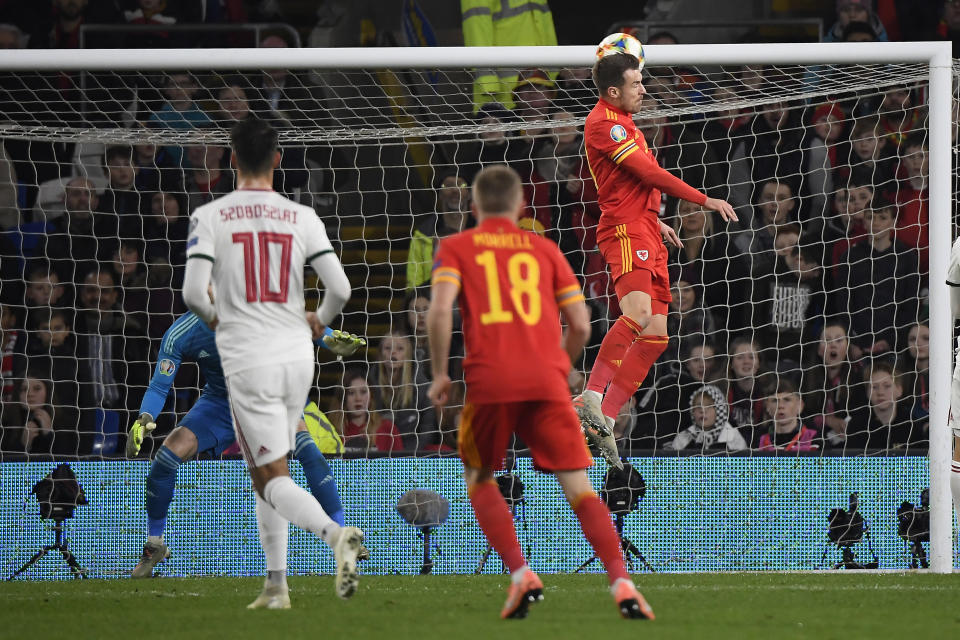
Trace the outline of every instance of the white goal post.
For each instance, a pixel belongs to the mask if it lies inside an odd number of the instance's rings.
[[[951,496],[949,485],[951,434],[948,422],[952,360],[952,322],[945,282],[953,232],[951,175],[952,159],[951,139],[952,73],[951,44],[947,42],[725,44],[657,46],[644,47],[648,66],[685,65],[855,64],[918,63],[929,65],[929,142],[930,368],[930,413],[929,454],[930,486],[930,572],[951,573],[953,554]],[[113,50],[9,50],[0,52],[0,72],[169,70],[304,69],[428,69],[509,67],[513,68],[589,66],[595,53],[592,46],[506,47],[446,48]]]

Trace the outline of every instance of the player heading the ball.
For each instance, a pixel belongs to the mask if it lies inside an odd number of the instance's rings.
[[[632,116],[640,111],[644,94],[640,60],[629,52],[617,52],[601,45],[592,73],[599,100],[585,120],[584,141],[587,162],[596,183],[601,214],[597,228],[597,244],[610,269],[622,314],[604,338],[583,394],[573,401],[589,441],[597,444],[610,462],[619,466],[620,461],[612,431],[616,416],[625,402],[642,384],[650,368],[667,346],[667,314],[671,295],[667,269],[667,242],[679,248],[682,244],[673,229],[659,219],[662,192],[719,213],[725,222],[738,219],[730,203],[707,196],[659,166],[656,157],[635,125]]]
[[[247,119],[234,126],[231,132],[233,160],[237,168],[237,190],[196,209],[191,217],[183,295],[187,306],[216,331],[216,343],[223,366],[236,435],[257,494],[256,511],[260,539],[266,556],[267,577],[262,594],[249,607],[286,608],[290,606],[286,581],[287,521],[314,533],[334,549],[336,564],[336,593],[346,599],[356,591],[358,580],[356,560],[364,538],[359,528],[339,526],[308,493],[290,479],[286,456],[294,445],[297,424],[312,381],[315,363],[311,329],[304,314],[303,265],[309,262],[326,288],[316,321],[325,328],[339,314],[350,295],[350,285],[326,235],[325,228],[313,209],[286,199],[272,190],[273,172],[280,160],[277,132],[263,120]],[[213,279],[213,304],[208,297],[207,287]]]

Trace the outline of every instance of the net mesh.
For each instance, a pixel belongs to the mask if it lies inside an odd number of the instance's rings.
[[[322,349],[308,426],[324,453],[365,458],[453,455],[464,387],[457,383],[450,408],[437,415],[426,399],[430,371],[424,324],[430,271],[439,237],[471,224],[469,185],[480,167],[505,162],[522,174],[526,203],[521,224],[558,242],[584,286],[592,316],[592,340],[570,379],[571,394],[580,392],[603,337],[620,314],[612,281],[596,242],[597,194],[583,152],[582,123],[597,99],[588,69],[518,70],[513,106],[474,103],[470,70],[165,72],[155,73],[4,74],[0,79],[1,140],[0,195],[3,322],[3,406],[0,460],[123,457],[124,431],[139,412],[165,332],[185,310],[180,297],[188,217],[193,208],[233,189],[228,127],[253,113],[278,127],[284,154],[274,184],[279,192],[318,210],[355,290],[342,318],[342,328],[367,337],[370,347],[340,363]],[[663,197],[660,219],[675,228],[685,247],[670,253],[669,347],[616,421],[620,450],[637,454],[759,457],[768,454],[901,457],[925,454],[928,428],[926,66],[910,64],[647,68],[645,101],[636,121],[661,165],[710,196],[730,200],[741,220],[729,225],[696,206]],[[195,402],[204,383],[195,365],[186,363],[178,369],[158,427],[141,456],[149,456]],[[462,337],[455,336],[451,373],[461,379]],[[307,306],[315,308],[322,293],[311,278]]]
[[[11,173],[3,263],[8,358],[4,373],[7,400],[18,406],[17,383],[42,364],[61,369],[52,390],[56,425],[69,431],[104,423],[104,411],[121,411],[122,425],[136,411],[164,332],[183,309],[178,292],[183,266],[184,222],[192,209],[233,188],[228,126],[255,113],[278,125],[284,152],[275,186],[283,193],[317,208],[335,240],[356,292],[343,317],[344,328],[369,337],[372,349],[346,366],[359,365],[373,389],[373,407],[395,418],[407,451],[452,444],[423,397],[428,376],[422,311],[437,237],[471,221],[468,184],[483,165],[507,161],[525,178],[525,225],[557,241],[583,281],[593,312],[594,337],[580,368],[588,371],[600,340],[619,312],[605,264],[596,247],[597,195],[583,155],[582,124],[596,100],[588,68],[553,70],[516,70],[515,107],[473,103],[469,73],[445,71],[189,72],[148,73],[6,74],[0,96],[9,119],[0,128]],[[715,437],[692,424],[690,394],[712,382],[749,449],[768,431],[767,388],[785,378],[805,396],[800,416],[825,448],[840,447],[854,454],[925,441],[926,152],[925,74],[922,64],[867,65],[649,69],[639,125],[660,164],[710,195],[732,201],[742,221],[729,226],[698,207],[664,197],[660,219],[676,228],[686,247],[670,252],[675,301],[669,316],[671,344],[633,402],[624,446],[645,449],[708,443]],[[907,421],[908,437],[856,439],[853,432],[877,428],[868,375],[877,366],[891,369],[896,423]],[[320,376],[321,408],[342,396],[342,365],[323,365]],[[391,374],[383,359],[384,343],[405,358],[395,383],[414,381],[415,393],[380,379]],[[51,311],[68,327],[65,344],[51,346]],[[177,380],[179,408],[189,407],[193,381]],[[88,437],[71,450],[56,443],[51,451],[88,455]],[[111,271],[98,294],[90,273],[99,267]],[[874,248],[872,229],[887,237]]]

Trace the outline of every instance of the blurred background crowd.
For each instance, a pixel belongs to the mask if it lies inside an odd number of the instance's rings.
[[[581,279],[592,311],[593,340],[569,379],[571,393],[579,393],[602,337],[619,314],[612,283],[596,247],[597,193],[583,154],[581,121],[597,99],[587,69],[466,70],[448,73],[259,71],[218,74],[170,69],[160,73],[0,73],[0,120],[58,135],[0,137],[0,331],[2,394],[0,455],[121,456],[123,433],[138,411],[164,332],[185,309],[180,296],[189,213],[234,188],[234,177],[222,135],[235,122],[255,115],[301,137],[284,147],[274,189],[318,209],[355,286],[343,327],[366,336],[372,347],[340,365],[322,353],[317,387],[304,415],[324,453],[352,455],[439,455],[455,451],[461,382],[451,408],[438,415],[425,398],[430,372],[425,321],[433,256],[441,238],[472,225],[469,184],[482,165],[506,162],[523,176],[527,203],[520,226],[556,241]],[[830,70],[748,66],[711,71],[706,43],[703,68],[647,67],[645,107],[636,121],[660,164],[710,195],[730,200],[741,220],[729,226],[694,204],[663,198],[660,217],[675,228],[685,247],[671,252],[670,346],[616,423],[622,451],[837,453],[847,455],[913,455],[926,450],[929,378],[926,90],[917,80],[802,99],[788,94]],[[960,32],[960,1],[858,0],[736,3],[708,27],[693,19],[704,2],[650,0],[584,17],[574,3],[506,0],[335,2],[212,0],[0,0],[0,47],[7,49],[563,44],[593,44],[613,29],[632,32],[646,44],[807,41],[954,40]],[[335,131],[348,126],[403,127],[408,119],[427,124],[481,124],[480,133],[438,135],[423,142],[395,137],[346,142]],[[203,385],[194,366],[179,370],[158,437],[171,429]],[[130,131],[132,145],[75,134],[97,129]],[[153,144],[150,134],[183,132],[189,143]],[[462,340],[457,340],[450,373],[461,378]]]

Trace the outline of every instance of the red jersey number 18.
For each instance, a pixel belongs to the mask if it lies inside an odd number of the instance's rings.
[[[542,298],[539,290],[540,268],[538,261],[531,253],[519,252],[510,256],[507,262],[507,275],[510,287],[509,294],[513,308],[525,324],[533,326],[540,321],[542,314]],[[513,312],[505,308],[500,285],[499,268],[494,250],[486,250],[475,257],[476,263],[484,268],[488,296],[489,310],[481,314],[480,319],[482,325],[502,323],[509,323],[513,321]]]
[[[292,235],[273,232],[239,232],[231,234],[233,243],[242,245],[243,252],[246,296],[246,302],[271,302],[286,303],[288,298],[290,268],[291,262]],[[280,245],[280,260],[278,277],[279,289],[275,291],[270,289],[270,244]],[[259,275],[256,271],[259,263]],[[257,242],[253,241],[256,234]],[[259,261],[256,257],[259,252]]]

